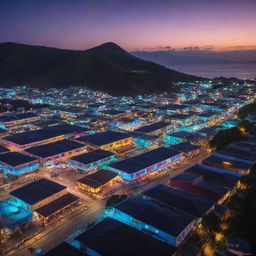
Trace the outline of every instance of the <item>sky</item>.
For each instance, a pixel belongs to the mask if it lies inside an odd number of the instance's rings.
[[[239,50],[256,49],[256,0],[0,0],[0,42],[14,42],[55,47],[67,49],[87,49],[109,41],[114,42],[129,51],[138,50],[176,49],[181,50],[193,47],[188,49],[219,50]]]

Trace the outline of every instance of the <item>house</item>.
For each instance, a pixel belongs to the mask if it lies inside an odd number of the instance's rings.
[[[197,145],[194,145],[187,142],[182,142],[184,143],[181,143],[170,146],[170,148],[179,152],[182,154],[182,158],[186,159],[191,158],[199,154],[201,147]]]
[[[171,123],[161,121],[159,122],[158,122],[141,127],[133,131],[142,133],[146,135],[162,135],[167,132],[170,128],[171,127]]]
[[[155,171],[160,171],[178,163],[181,157],[180,152],[164,147],[160,147],[158,148],[139,155],[123,160],[113,163],[107,166],[107,170],[108,169],[117,173],[125,180],[129,181],[137,179]]]
[[[68,164],[70,167],[78,169],[83,171],[86,172],[93,170],[93,169],[108,165],[116,160],[115,153],[108,151],[100,149],[96,150],[94,150],[90,152],[81,154],[77,156],[73,157],[68,160]]]
[[[112,207],[107,213],[108,216],[115,219],[120,221],[132,227],[142,231],[146,232],[155,238],[174,246],[178,246],[186,237],[193,229],[195,222],[195,218],[180,211],[166,207],[162,205],[150,200],[146,200],[138,198],[128,198],[128,199]]]
[[[143,199],[149,199],[157,202],[166,206],[183,212],[187,214],[197,218],[201,218],[210,211],[214,209],[214,204],[211,202],[202,198],[187,192],[169,187],[162,184],[158,184],[146,190],[141,193]]]
[[[81,154],[86,151],[86,146],[83,144],[79,143],[75,141],[64,139],[65,140],[58,141],[44,145],[33,147],[25,150],[30,155],[35,157],[39,159],[40,163],[41,163],[45,166],[50,166],[60,162],[66,161],[70,158],[76,155]]]
[[[118,174],[114,172],[105,170],[99,170],[82,178],[78,180],[77,181],[77,185],[79,189],[83,191],[83,190],[86,191],[93,193],[98,193],[102,191],[105,187],[110,186],[112,185],[115,180],[117,180],[118,176]]]
[[[103,255],[144,256],[167,255],[174,256],[177,250],[176,247],[163,242],[156,239],[152,237],[149,233],[133,228],[128,225],[117,220],[113,219],[107,217],[83,233],[76,237],[72,244],[89,255],[91,256],[98,255]]]
[[[0,154],[0,167],[3,171],[4,174],[20,175],[29,172],[36,170],[40,167],[40,166],[39,162],[37,158],[26,155],[22,153],[16,152],[6,152],[8,153],[4,153]]]
[[[19,133],[9,136],[0,139],[1,142],[6,145],[15,149],[25,149],[36,146],[47,144],[53,142],[62,140],[66,138],[80,136],[88,132],[88,129],[86,129],[82,127],[65,124],[61,124],[55,126],[43,128],[43,129],[31,131],[23,133]]]
[[[93,149],[100,149],[112,151],[118,150],[118,149],[126,147],[132,147],[133,143],[133,139],[131,136],[124,133],[111,131],[104,131],[106,132],[97,133],[89,135],[86,135],[76,139],[78,141],[82,143]]]

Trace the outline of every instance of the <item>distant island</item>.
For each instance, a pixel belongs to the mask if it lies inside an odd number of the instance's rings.
[[[69,50],[13,43],[4,43],[0,44],[0,87],[7,87],[21,85],[25,84],[37,88],[59,88],[71,86],[85,86],[91,89],[106,92],[112,95],[131,95],[153,93],[168,91],[175,91],[175,87],[172,82],[193,82],[197,80],[202,80],[203,78],[186,74],[172,70],[158,64],[148,61],[143,60],[130,54],[114,43],[109,42],[88,50],[81,51]]]

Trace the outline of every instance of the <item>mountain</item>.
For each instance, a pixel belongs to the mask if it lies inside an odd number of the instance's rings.
[[[0,86],[5,87],[26,84],[36,88],[49,88],[53,87],[57,88],[66,87],[72,85],[81,86],[85,86],[95,90],[101,90],[109,93],[113,95],[130,95],[175,90],[175,87],[171,85],[173,81],[194,81],[202,78],[200,78],[175,71],[154,63],[140,59],[130,54],[114,43],[106,43],[91,49],[81,51],[69,50],[13,43],[2,43],[0,46]]]
[[[162,65],[168,66],[180,64],[186,65],[201,64],[245,64],[256,63],[256,50],[231,51],[202,51],[204,50],[190,51],[182,51],[135,51],[130,53],[139,58],[149,61],[153,61]]]

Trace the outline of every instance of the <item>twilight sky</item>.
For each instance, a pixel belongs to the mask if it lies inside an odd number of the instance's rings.
[[[256,49],[256,0],[0,0],[0,42],[17,42],[71,49],[86,49],[108,41],[113,41],[128,50],[148,50],[191,47],[199,47],[203,49],[230,50]]]

